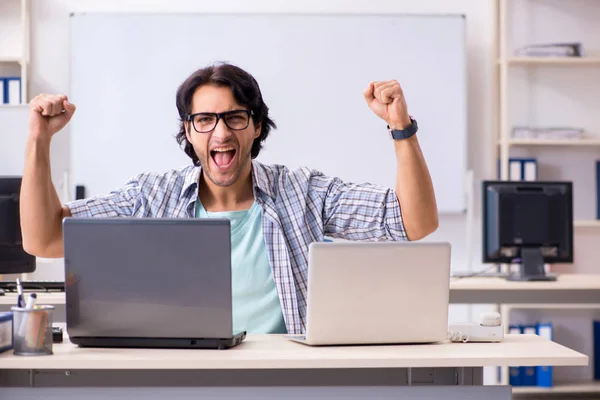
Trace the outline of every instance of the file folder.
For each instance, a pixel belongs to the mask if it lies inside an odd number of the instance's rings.
[[[537,180],[538,176],[538,170],[537,159],[533,158],[509,158],[508,163],[509,163],[508,170],[508,180],[513,181],[533,181]],[[501,179],[500,161],[498,161],[498,171],[497,178]]]
[[[525,159],[527,160],[523,160],[523,180],[526,181],[536,181],[537,179],[537,163],[535,159]]]
[[[538,366],[536,370],[537,380],[537,386],[544,387],[552,387],[553,378],[552,367],[550,366]],[[537,326],[537,334],[541,337],[548,340],[553,340],[553,328],[552,323],[539,323]]]
[[[4,104],[8,103],[8,97],[5,92],[6,92],[6,83],[4,78],[0,77],[0,104]]]
[[[597,209],[596,211],[597,217],[595,218],[600,219],[600,160],[596,161],[596,203],[597,203],[596,207]]]
[[[521,368],[520,372],[523,386],[537,386],[537,375],[536,366],[525,366]],[[537,325],[522,325],[521,330],[523,334],[537,334]]]
[[[594,368],[593,372],[594,380],[600,380],[600,320],[594,320],[593,323],[593,368]]]
[[[509,384],[512,386],[522,386],[523,382],[522,383],[521,371],[519,366],[509,366],[508,370],[509,376]],[[508,334],[521,334],[521,329],[519,325],[509,325]]]
[[[21,78],[17,77],[6,77],[5,80],[5,102],[12,105],[17,105],[21,104]]]

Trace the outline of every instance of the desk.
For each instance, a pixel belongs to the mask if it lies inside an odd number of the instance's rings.
[[[115,349],[81,349],[67,342],[54,346],[54,356],[20,357],[7,352],[0,355],[0,386],[13,386],[1,390],[11,398],[43,387],[44,397],[55,398],[64,397],[81,398],[82,394],[109,395],[115,400],[136,393],[149,398],[186,396],[264,398],[322,398],[336,396],[353,399],[364,398],[429,398],[462,399],[467,398],[506,399],[512,397],[509,386],[482,386],[482,368],[486,366],[535,365],[552,365],[575,366],[589,364],[587,356],[535,335],[507,335],[503,343],[445,343],[426,345],[311,347],[288,341],[281,335],[249,335],[244,343],[230,350]]]

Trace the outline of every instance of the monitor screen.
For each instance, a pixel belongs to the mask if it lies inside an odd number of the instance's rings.
[[[525,249],[534,249],[540,254],[544,263],[573,263],[573,231],[572,182],[554,182],[486,181],[483,186],[483,203],[484,207],[483,230],[483,261],[490,263],[519,263],[522,259],[522,254]]]
[[[19,200],[21,177],[0,177],[0,274],[17,274],[34,272],[36,268],[36,257],[25,252],[22,246],[22,238],[20,225]]]

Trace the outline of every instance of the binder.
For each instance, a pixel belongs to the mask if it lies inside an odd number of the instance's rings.
[[[600,160],[596,160],[596,201],[597,205],[596,216],[597,219],[600,219]]]
[[[594,368],[593,372],[594,380],[600,380],[600,320],[594,320],[593,323],[593,368]]]
[[[536,366],[526,366],[524,367],[520,367],[520,373],[522,381],[523,386],[537,386],[537,375]],[[529,325],[522,325],[521,330],[523,334],[537,334],[537,327],[535,324]]]
[[[509,385],[514,386],[522,386],[523,383],[522,380],[520,368],[519,366],[509,366],[508,370],[509,378]],[[509,325],[508,334],[521,334],[521,329],[519,325]]]
[[[5,80],[4,78],[0,77],[0,104],[5,104],[8,102],[8,98],[5,92],[6,87]]]
[[[509,167],[508,180],[513,181],[534,181],[538,179],[537,159],[533,158],[509,158]],[[498,161],[498,179],[500,179],[501,172],[500,167],[500,161]],[[598,215],[600,216],[600,210]]]
[[[508,179],[511,181],[521,181],[522,179],[523,172],[522,171],[522,164],[520,160],[516,159],[510,159],[509,162],[509,175]]]
[[[21,78],[17,77],[5,77],[5,103],[13,105],[17,105],[21,104]]]
[[[537,386],[542,387],[552,387],[553,381],[553,372],[551,366],[538,366],[536,370]],[[553,328],[552,323],[538,323],[537,328],[537,334],[544,339],[553,340]]]
[[[534,159],[525,159],[527,160],[523,160],[523,180],[526,181],[536,181],[537,179],[537,161]]]

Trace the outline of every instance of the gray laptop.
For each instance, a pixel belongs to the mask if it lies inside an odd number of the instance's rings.
[[[229,348],[243,342],[246,332],[232,332],[232,308],[230,222],[225,219],[101,218],[71,218],[63,219],[67,332],[72,342],[80,346],[95,347]]]

